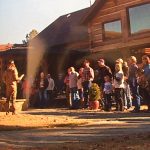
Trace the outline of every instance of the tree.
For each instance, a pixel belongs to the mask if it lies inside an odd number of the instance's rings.
[[[34,37],[38,35],[38,31],[34,29],[28,34],[28,39],[29,41],[34,38]]]
[[[38,35],[38,31],[36,29],[32,29],[32,31],[28,34],[26,34],[26,39],[21,41],[24,43],[22,44],[28,44],[30,40],[31,40],[36,36]]]

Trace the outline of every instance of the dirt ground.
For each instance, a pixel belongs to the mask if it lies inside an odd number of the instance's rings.
[[[46,150],[51,149],[78,150],[76,149],[85,150],[123,150],[146,150],[150,149],[150,114],[143,111],[141,113],[119,112],[109,112],[86,110],[70,110],[63,108],[58,108],[56,109],[29,109],[31,110],[21,112],[15,115],[8,114],[6,116],[4,112],[0,112],[0,149],[7,149],[11,150],[16,149],[22,150],[31,149],[35,150],[40,149]]]

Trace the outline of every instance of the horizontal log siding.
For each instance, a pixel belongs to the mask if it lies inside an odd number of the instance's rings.
[[[88,47],[89,43],[88,41],[81,41],[83,42],[78,42],[74,43],[70,44],[72,43],[66,45],[65,48],[67,50],[71,50],[84,49]]]
[[[117,41],[118,41],[119,44],[120,41],[123,42],[128,41],[128,36],[129,38],[128,32],[129,34],[129,29],[127,25],[127,19],[126,8],[130,7],[134,5],[142,4],[143,3],[150,2],[150,0],[108,0],[101,9],[96,15],[90,23],[90,30],[91,32],[89,33],[91,38],[90,39],[91,41],[89,42],[93,45],[90,46],[93,47],[93,48],[98,46],[103,45],[105,46],[105,42],[103,42],[103,31],[102,26],[103,28],[103,22],[108,22],[113,20],[120,19],[122,20],[123,36],[123,37],[121,40],[116,40],[115,42],[117,43]],[[107,42],[106,47],[110,45]],[[114,41],[112,41],[112,45],[114,43]],[[116,1],[117,3],[114,2]],[[110,43],[111,45],[111,42]]]
[[[107,47],[104,43],[104,46],[101,42],[101,45],[100,43],[96,43],[94,44],[98,46],[90,50],[93,52],[102,51],[113,50],[120,49],[133,48],[133,49],[138,47],[140,45],[142,46],[147,45],[145,46],[150,47],[150,38],[143,38],[141,39],[135,40],[131,40],[126,43],[123,43],[119,42],[107,44]]]

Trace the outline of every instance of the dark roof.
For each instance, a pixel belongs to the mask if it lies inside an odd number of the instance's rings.
[[[89,9],[90,8],[86,8],[84,9],[79,11],[64,15],[60,17],[51,24],[36,36],[32,41],[34,44],[34,41],[39,40],[43,42],[47,48],[55,46],[62,45],[70,43],[72,43],[80,41],[88,40],[88,30],[87,26],[82,25],[81,23],[81,19],[88,13]]]
[[[6,49],[4,50],[0,50],[0,54],[1,56],[4,55],[9,55],[12,54],[10,55],[21,54],[26,54],[28,49],[27,45],[23,44],[15,44],[11,45],[13,44],[9,44],[5,46]],[[0,45],[0,48],[5,47],[3,46],[5,45]]]
[[[107,0],[96,0],[92,6],[90,8],[88,12],[84,17],[81,22],[84,24],[87,24],[88,21],[92,19],[101,8]]]

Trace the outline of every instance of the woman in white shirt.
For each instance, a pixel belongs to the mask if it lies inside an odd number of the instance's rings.
[[[124,97],[124,75],[122,70],[122,66],[120,64],[116,64],[115,67],[115,69],[116,73],[115,73],[113,85],[115,90],[115,95],[116,107],[116,111],[123,111],[124,107],[123,99]]]

